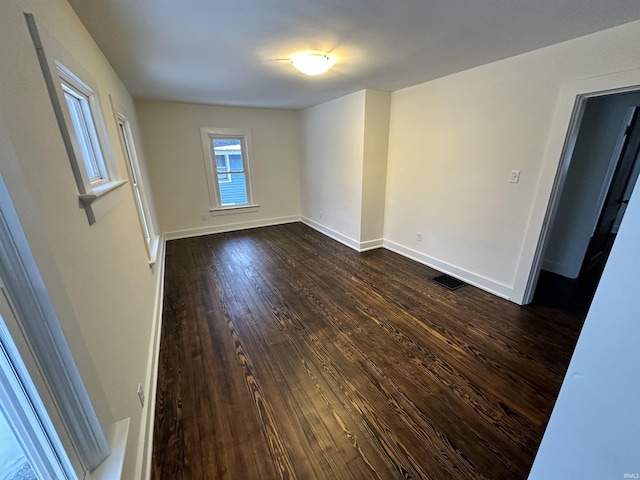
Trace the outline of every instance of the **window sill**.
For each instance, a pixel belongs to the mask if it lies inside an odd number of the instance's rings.
[[[219,215],[223,215],[236,214],[258,212],[260,205],[258,204],[253,204],[251,205],[233,206],[211,209],[209,210],[211,214],[215,216]]]
[[[112,180],[114,181],[107,182],[91,189],[91,193],[81,194],[79,195],[79,199],[84,206],[90,206],[94,201],[108,193],[127,183],[127,180]]]
[[[157,259],[159,247],[160,240],[158,236],[157,235],[148,247],[148,254],[149,258],[148,263],[150,267],[152,267],[157,263]]]
[[[120,479],[122,475],[127,441],[129,432],[130,419],[126,418],[116,423],[115,428],[114,437],[111,442],[111,455],[104,460],[102,464],[90,474],[85,478],[92,480],[107,480]]]

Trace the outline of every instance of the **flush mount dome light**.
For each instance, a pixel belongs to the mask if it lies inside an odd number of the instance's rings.
[[[291,64],[302,73],[312,76],[324,73],[332,67],[335,62],[335,58],[325,53],[317,52],[304,52],[296,54],[291,57]]]

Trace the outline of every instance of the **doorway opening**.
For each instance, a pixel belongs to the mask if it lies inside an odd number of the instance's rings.
[[[543,258],[539,266],[540,271],[533,301],[538,304],[550,304],[586,314],[594,295],[609,254],[612,248],[628,202],[640,172],[640,89],[589,97],[578,97],[574,114],[575,126],[568,134],[575,139],[571,152],[563,161],[566,174],[555,203],[548,235],[545,241]]]

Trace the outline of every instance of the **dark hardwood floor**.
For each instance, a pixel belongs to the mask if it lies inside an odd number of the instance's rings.
[[[358,253],[298,223],[173,241],[167,244],[165,295],[154,439],[153,470],[154,479],[390,479],[394,478],[453,479],[524,479],[528,474],[577,339],[584,316],[552,306],[520,307],[470,286],[451,292],[429,280],[440,273],[384,249]]]

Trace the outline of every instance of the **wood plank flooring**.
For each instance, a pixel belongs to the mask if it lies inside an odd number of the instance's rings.
[[[299,223],[171,241],[167,244],[164,306],[154,438],[153,478],[158,479],[456,479],[524,479],[529,472],[584,318],[547,306],[520,307],[470,286],[451,292],[430,281],[436,271],[383,249],[357,253]]]

